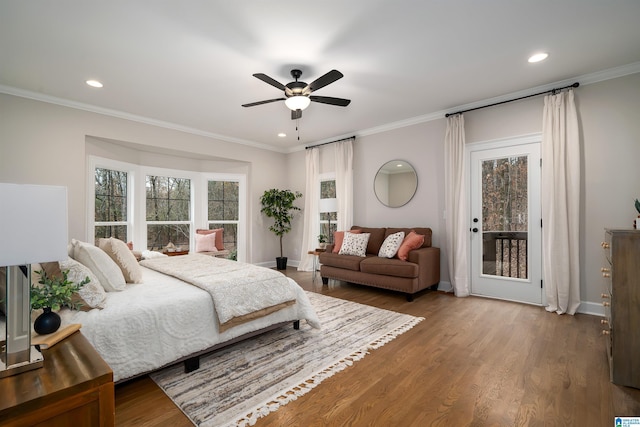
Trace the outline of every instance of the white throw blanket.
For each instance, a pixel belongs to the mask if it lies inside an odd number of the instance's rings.
[[[296,300],[296,295],[285,276],[277,271],[253,265],[200,254],[189,255],[151,259],[140,261],[141,265],[180,279],[207,291],[212,297],[220,326],[234,319],[265,309]]]

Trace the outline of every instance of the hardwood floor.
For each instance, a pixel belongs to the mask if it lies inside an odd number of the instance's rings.
[[[307,290],[425,318],[423,322],[345,370],[326,380],[311,392],[257,422],[256,427],[286,426],[614,426],[614,416],[640,416],[640,390],[610,384],[604,341],[600,334],[600,318],[586,315],[558,316],[539,307],[475,297],[459,298],[440,292],[425,292],[409,302],[400,294],[333,281],[323,288],[319,276],[313,283],[310,273],[300,273],[290,269],[286,273]],[[193,425],[147,376],[116,386],[116,426],[188,426]]]

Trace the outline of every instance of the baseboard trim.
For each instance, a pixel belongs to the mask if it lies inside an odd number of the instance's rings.
[[[577,313],[598,316],[603,317],[605,316],[604,307],[601,303],[597,303],[582,301],[578,308]]]

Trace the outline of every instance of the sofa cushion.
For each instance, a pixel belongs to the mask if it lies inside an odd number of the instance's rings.
[[[360,264],[364,257],[355,256],[351,255],[341,255],[334,253],[323,252],[319,256],[319,262],[323,265],[349,270],[358,271],[360,270]]]
[[[378,254],[379,257],[392,258],[395,256],[399,248],[403,241],[406,234],[402,231],[395,233],[391,234],[386,237],[382,245]]]
[[[350,233],[355,233],[357,234],[362,232],[359,230],[352,230],[350,231],[335,231],[334,234],[334,240],[332,252],[337,253],[339,253],[341,247],[343,242],[345,233],[352,232]]]
[[[386,236],[385,234],[386,228],[370,228],[357,226],[353,226],[351,230],[361,230],[362,233],[370,233],[370,237],[367,246],[366,253],[376,255],[378,254],[384,240]]]
[[[367,273],[390,276],[412,278],[418,277],[419,272],[419,268],[418,264],[403,261],[396,258],[392,259],[377,257],[368,257],[360,262],[360,269],[363,273]]]
[[[430,228],[420,227],[414,227],[412,228],[387,228],[386,231],[385,237],[391,234],[398,233],[396,232],[403,231],[406,237],[411,231],[415,231],[418,234],[425,236],[424,242],[421,247],[432,247],[432,231]]]
[[[353,255],[363,257],[366,255],[367,244],[369,239],[370,235],[369,233],[345,233],[343,243],[339,251],[339,255]]]
[[[415,249],[421,248],[423,244],[425,239],[424,235],[421,235],[412,230],[405,238],[402,243],[398,251],[397,256],[400,260],[407,261],[409,252]]]

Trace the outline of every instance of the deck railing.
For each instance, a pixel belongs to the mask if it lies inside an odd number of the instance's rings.
[[[488,232],[483,232],[483,274],[519,278],[527,278],[528,272],[528,233],[516,231],[492,231]]]

